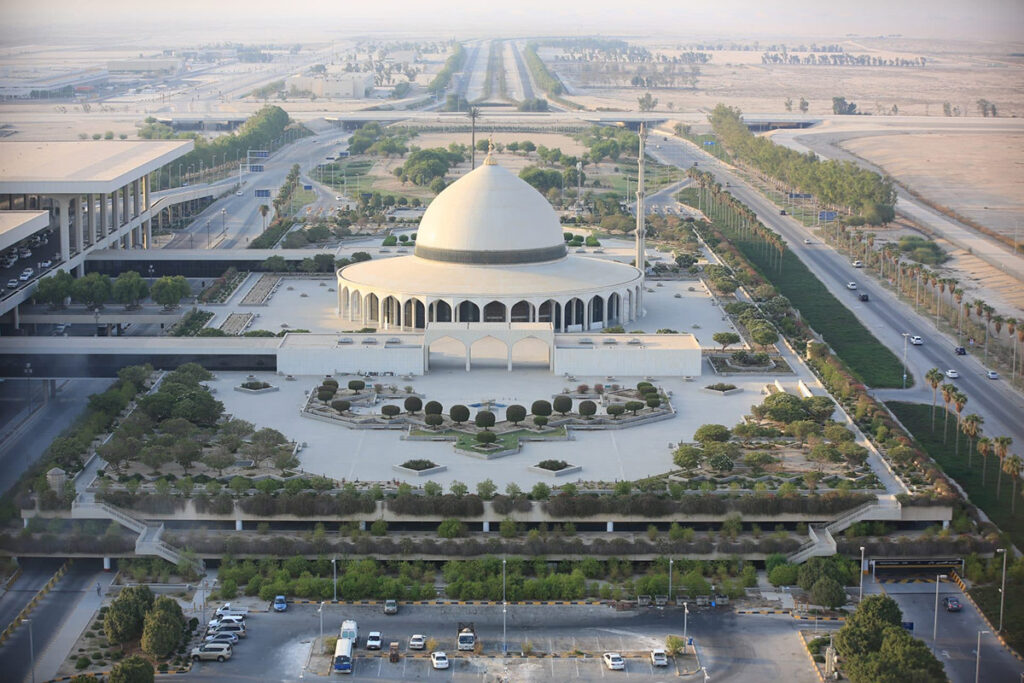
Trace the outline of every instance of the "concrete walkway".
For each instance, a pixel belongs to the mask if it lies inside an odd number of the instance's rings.
[[[60,667],[72,655],[75,645],[82,634],[95,618],[115,577],[115,573],[99,573],[97,577],[98,592],[94,587],[83,592],[75,604],[70,608],[66,617],[46,649],[37,654],[35,676],[35,681],[45,681],[55,678]]]

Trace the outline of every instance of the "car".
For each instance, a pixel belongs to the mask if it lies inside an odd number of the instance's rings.
[[[956,346],[958,347],[954,347],[954,351],[955,355],[962,356],[966,355],[966,353],[967,353],[965,348],[961,346]]]
[[[27,281],[33,277],[34,273],[34,269],[30,268],[25,268],[20,275],[19,278],[22,281]]]
[[[21,259],[29,258],[33,255],[30,249],[26,247],[19,248],[18,254]]]
[[[651,661],[653,666],[662,667],[666,667],[669,665],[667,654],[664,650],[657,649],[651,651]]]
[[[52,267],[52,260],[48,259],[44,259],[44,260],[40,262],[40,267],[43,268],[48,268]]]
[[[382,634],[378,631],[372,631],[367,635],[366,644],[366,650],[380,650],[382,646]]]
[[[208,623],[208,628],[215,629],[223,625],[232,624],[245,625],[244,617],[236,615],[225,615],[221,616],[217,616]]]
[[[449,669],[449,661],[445,652],[436,651],[431,653],[431,662],[434,669]]]
[[[223,662],[232,656],[232,647],[230,643],[216,642],[205,643],[191,650],[191,658],[197,662],[201,660],[215,660],[219,662]]]
[[[425,649],[425,637],[420,634],[416,634],[410,637],[408,648],[411,650],[421,650]]]
[[[335,201],[342,201],[343,199],[343,197],[339,195],[337,196],[335,196]]]
[[[606,667],[610,670],[624,670],[625,666],[624,660],[619,653],[607,652],[602,655],[602,659]]]
[[[207,635],[210,635],[214,633],[227,632],[233,633],[242,638],[248,637],[244,624],[225,623],[209,629]]]
[[[857,289],[857,285],[856,283],[851,281],[852,282],[848,282],[846,286],[848,290],[855,290]]]
[[[241,190],[237,190],[235,194],[237,195],[235,196],[243,196],[244,194],[245,193]]]
[[[867,293],[864,293],[860,294],[859,299],[860,301],[865,302],[869,301],[869,296]]]
[[[1000,378],[998,373],[997,372],[992,370],[988,370],[986,373],[986,377],[989,379],[996,380]]]
[[[813,243],[812,242],[810,239],[804,239],[803,242],[805,245],[809,245]]]
[[[962,607],[960,602],[958,598],[954,596],[948,596],[943,598],[943,604],[947,612],[957,612],[961,611]]]
[[[7,283],[7,288],[12,289],[16,289],[19,287],[20,283],[18,278],[10,278]]]
[[[205,642],[225,642],[234,645],[238,643],[239,639],[237,635],[233,633],[223,632],[218,633],[214,633],[205,637]]]
[[[959,378],[960,376],[957,370],[953,369],[947,369],[945,372],[946,377],[953,379]]]
[[[861,260],[856,260],[852,262],[853,267],[856,268],[863,268],[864,264]]]
[[[285,595],[279,595],[275,597],[273,604],[273,610],[276,612],[283,612],[287,610],[287,600]]]
[[[785,209],[781,209],[783,210],[780,210],[780,215],[784,215],[782,216],[788,215],[787,211]]]
[[[923,340],[921,336],[914,335],[909,338],[910,343],[913,345],[923,345]]]
[[[57,323],[54,328],[54,334],[59,335],[63,335],[67,331],[71,324],[65,323]]]
[[[392,599],[387,599],[384,603],[384,614],[389,615],[398,614],[398,604],[396,600]]]

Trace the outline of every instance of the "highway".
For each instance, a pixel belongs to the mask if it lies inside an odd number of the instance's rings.
[[[836,298],[843,302],[878,339],[902,358],[905,344],[903,333],[923,336],[925,344],[907,348],[907,365],[917,384],[909,390],[883,390],[874,392],[880,399],[932,403],[932,389],[924,380],[924,373],[932,367],[957,370],[962,376],[953,382],[970,398],[964,413],[978,413],[985,418],[984,432],[990,436],[1011,435],[1018,444],[1024,441],[1024,427],[1019,419],[1024,413],[1024,398],[1001,380],[989,380],[981,363],[975,356],[954,356],[955,340],[942,335],[928,318],[917,313],[880,285],[863,270],[854,268],[846,258],[821,242],[814,232],[791,217],[779,215],[779,209],[761,194],[749,186],[729,167],[685,141],[667,135],[660,148],[647,151],[660,162],[688,168],[696,161],[701,169],[712,172],[721,184],[730,183],[729,191],[754,210],[764,224],[783,236],[789,247],[827,287]],[[858,293],[870,293],[870,302],[859,302],[846,287],[846,282],[858,282]],[[810,239],[813,244],[805,245],[803,239]]]

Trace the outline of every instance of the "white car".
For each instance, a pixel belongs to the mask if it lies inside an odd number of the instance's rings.
[[[342,201],[343,199],[343,197],[339,195],[335,197],[335,201]]]
[[[986,373],[986,377],[989,379],[993,379],[994,380],[999,379],[999,375],[996,371],[990,370],[989,369]]]
[[[921,336],[914,335],[909,338],[910,343],[913,345],[923,345],[923,340]]]
[[[10,278],[7,283],[7,287],[10,289],[17,289],[20,284],[18,278]]]
[[[852,282],[848,282],[846,286],[848,290],[855,290],[857,289],[857,285],[856,283],[851,281]]]
[[[809,239],[804,239],[803,242],[806,245],[812,244],[812,241]]]
[[[619,653],[606,652],[601,656],[604,663],[609,670],[624,670],[625,666],[624,660]]]
[[[234,645],[238,643],[239,639],[236,634],[227,632],[217,632],[219,633],[214,633],[205,637],[205,642],[225,642]]]
[[[433,652],[431,655],[431,661],[434,669],[449,669],[449,661],[445,652]]]
[[[662,650],[652,650],[651,655],[651,661],[653,666],[660,667],[667,667],[669,663],[666,651]]]
[[[425,647],[425,636],[418,634],[411,636],[408,646],[410,650],[423,650]]]
[[[22,281],[28,281],[34,274],[34,269],[30,268],[25,268],[20,275],[19,278]]]
[[[30,249],[26,247],[20,248],[18,253],[19,257],[23,259],[32,257],[32,253]]]
[[[39,265],[43,268],[48,268],[52,267],[52,261],[49,259],[44,259]]]
[[[380,650],[382,646],[382,632],[374,631],[368,634],[366,641],[366,650]]]
[[[237,195],[235,196],[243,196],[244,192],[241,190],[237,190],[235,194]]]
[[[863,263],[863,262],[859,260],[855,260],[852,264],[854,268],[862,268],[864,264]]]
[[[960,376],[957,370],[953,369],[948,369],[945,372],[946,377],[953,379],[959,378]]]

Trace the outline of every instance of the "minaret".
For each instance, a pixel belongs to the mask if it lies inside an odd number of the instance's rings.
[[[636,242],[635,265],[641,271],[642,275],[646,273],[645,264],[645,206],[644,202],[645,194],[645,154],[646,128],[645,124],[641,122],[639,132],[638,181],[636,195],[637,199],[636,206],[636,227],[635,232]],[[639,315],[643,310],[641,304],[643,297],[644,282],[642,277],[641,282],[640,295],[637,302],[637,310]]]

